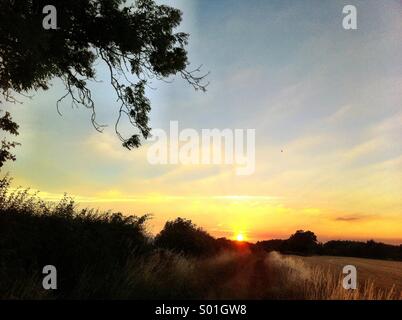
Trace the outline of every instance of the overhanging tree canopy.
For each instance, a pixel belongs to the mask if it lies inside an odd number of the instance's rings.
[[[116,132],[127,149],[140,146],[142,137],[146,139],[150,135],[149,120],[150,102],[144,93],[148,81],[153,78],[162,80],[172,75],[179,74],[195,88],[205,91],[206,86],[203,82],[205,75],[199,75],[199,68],[189,72],[186,48],[189,34],[173,31],[181,22],[181,11],[165,5],[158,5],[152,0],[138,0],[128,5],[125,0],[1,0],[0,5],[0,92],[6,101],[17,102],[16,94],[26,94],[33,90],[48,90],[50,80],[56,77],[62,79],[67,91],[57,102],[57,106],[63,99],[70,98],[74,105],[82,105],[91,110],[92,114],[91,120],[96,130],[102,131],[102,126],[96,122],[96,109],[90,90],[87,85],[89,81],[96,81],[94,62],[99,59],[106,63],[110,73],[110,83],[117,95],[119,111],[115,126]],[[46,5],[53,5],[57,10],[57,30],[45,30],[41,24],[46,15],[41,12]],[[125,117],[138,131],[130,137],[123,137],[118,130],[118,123]]]

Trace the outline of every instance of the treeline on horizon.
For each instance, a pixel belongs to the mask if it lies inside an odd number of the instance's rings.
[[[392,245],[374,241],[375,240],[369,240],[365,242],[361,241],[341,240],[332,240],[325,243],[319,243],[312,241],[299,242],[294,239],[302,237],[310,231],[306,231],[299,230],[287,240],[278,239],[268,240],[256,242],[255,246],[268,252],[277,251],[286,254],[315,255],[338,256],[365,258],[373,259],[394,260],[402,261],[402,245]]]
[[[127,276],[123,276],[126,269],[133,270],[140,267],[143,260],[152,255],[156,254],[161,262],[168,264],[176,259],[174,255],[193,259],[212,257],[223,252],[243,252],[253,254],[276,251],[286,254],[315,255],[334,255],[384,259],[402,260],[402,245],[394,246],[376,242],[332,241],[322,244],[318,242],[314,233],[310,231],[298,231],[286,240],[268,240],[255,243],[239,242],[223,238],[216,239],[207,232],[190,221],[182,218],[167,222],[161,232],[154,237],[147,232],[146,223],[149,217],[125,216],[120,213],[103,212],[87,209],[77,209],[74,201],[66,196],[57,204],[45,202],[27,190],[10,191],[10,178],[0,179],[0,280],[0,297],[8,297],[9,292],[21,288],[28,290],[27,283],[37,283],[37,279],[42,277],[42,268],[46,265],[56,265],[63,289],[62,297],[76,297],[75,291],[93,292],[77,287],[77,283],[84,283],[86,288],[97,288],[93,291],[94,297],[107,297],[110,290],[110,281],[106,281],[104,276],[119,279],[113,282],[121,286],[127,285]],[[143,290],[151,290],[145,279]],[[23,293],[17,293],[17,297],[24,297]],[[159,267],[155,272],[162,272]]]

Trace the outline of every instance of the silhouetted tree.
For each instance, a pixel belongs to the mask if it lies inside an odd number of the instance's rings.
[[[188,255],[193,255],[195,256],[211,254],[217,252],[217,245],[216,240],[205,231],[193,224],[190,220],[179,218],[173,221],[169,221],[165,224],[164,228],[155,238],[155,245],[158,247],[168,249]]]
[[[0,5],[0,94],[6,101],[17,102],[15,93],[25,95],[31,90],[48,89],[50,80],[56,77],[62,80],[67,91],[57,102],[57,108],[62,100],[69,97],[73,105],[83,105],[92,111],[91,121],[97,131],[102,131],[103,126],[96,122],[95,105],[87,81],[96,81],[94,65],[96,61],[103,61],[110,72],[110,82],[117,96],[119,111],[115,126],[115,131],[127,149],[140,146],[140,139],[149,137],[148,115],[151,109],[150,103],[145,94],[145,89],[150,79],[164,80],[171,75],[179,74],[195,88],[205,91],[204,76],[199,75],[199,67],[192,71],[187,70],[188,64],[186,48],[189,34],[173,31],[181,22],[181,11],[165,5],[158,5],[152,0],[136,0],[132,5],[127,5],[125,0],[82,0],[78,1],[64,0],[1,0]],[[57,29],[45,30],[43,26],[44,15],[43,8],[47,5],[53,5],[57,10]],[[138,131],[130,137],[122,137],[117,126],[122,117],[127,117],[130,124]]]
[[[298,230],[295,234],[291,235],[289,239],[287,240],[285,245],[286,249],[292,251],[300,253],[311,254],[315,252],[317,248],[317,238],[315,234],[313,232],[309,231]]]
[[[19,143],[12,141],[11,143],[4,138],[1,140],[0,153],[0,168],[2,167],[4,163],[8,160],[15,160],[15,156],[11,153],[11,149],[17,146],[18,144]],[[10,113],[6,112],[4,116],[0,117],[0,129],[13,135],[18,135],[18,130],[19,126],[13,121],[10,115]]]

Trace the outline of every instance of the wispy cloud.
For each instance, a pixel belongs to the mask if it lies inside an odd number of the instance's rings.
[[[349,215],[347,216],[340,216],[335,218],[336,221],[349,222],[357,222],[368,218],[368,216],[362,215]]]

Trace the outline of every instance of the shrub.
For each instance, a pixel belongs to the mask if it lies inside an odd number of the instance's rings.
[[[178,253],[181,253],[185,255],[195,256],[210,255],[218,252],[217,241],[205,231],[193,224],[190,220],[178,218],[173,221],[169,221],[165,224],[164,229],[155,237],[155,245],[158,247],[168,249]]]
[[[77,210],[73,200],[66,196],[57,204],[46,203],[27,190],[17,190],[13,192],[9,190],[10,179],[6,177],[0,180],[0,276],[2,280],[0,286],[0,296],[9,295],[11,286],[19,281],[26,281],[42,275],[42,268],[46,265],[55,265],[58,271],[58,284],[64,296],[68,297],[74,292],[77,281],[84,272],[90,272],[92,281],[99,282],[113,270],[123,268],[129,256],[147,254],[152,248],[150,239],[145,230],[145,224],[148,217],[124,216],[120,213],[101,213],[97,211],[85,209]],[[94,296],[101,296],[107,288],[107,282],[104,288],[100,287],[98,292],[93,292]]]

